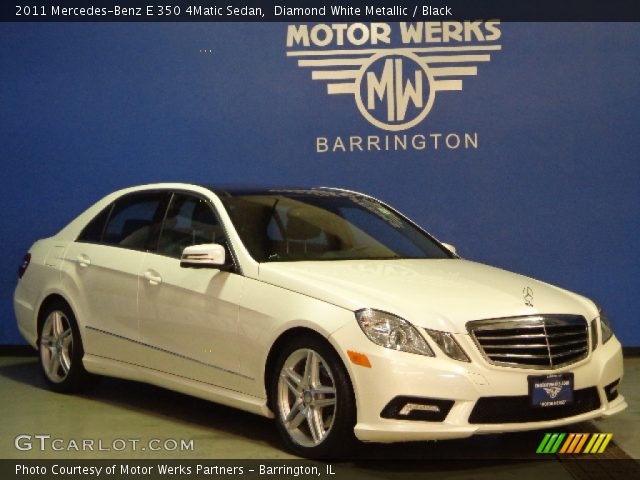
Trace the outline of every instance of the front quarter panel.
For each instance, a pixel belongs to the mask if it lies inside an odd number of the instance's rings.
[[[251,391],[245,393],[263,398],[267,397],[264,382],[266,361],[272,346],[281,335],[289,330],[300,327],[310,329],[327,338],[346,323],[355,321],[351,311],[305,295],[253,279],[248,279],[240,310],[239,337],[245,339],[240,356],[240,373],[256,379]]]

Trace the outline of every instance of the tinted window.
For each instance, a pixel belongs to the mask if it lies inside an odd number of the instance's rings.
[[[223,243],[224,239],[223,232],[211,206],[208,202],[197,197],[181,194],[174,194],[169,206],[159,239],[157,253],[173,257],[180,258],[185,247],[198,244]]]
[[[111,211],[113,204],[110,204],[104,209],[92,220],[87,224],[76,241],[90,243],[100,243],[102,239],[102,235],[104,230],[105,224]]]
[[[253,257],[259,262],[297,260],[379,259],[418,258],[451,258],[450,254],[425,233],[386,206],[370,198],[351,195],[330,194],[326,192],[310,193],[255,194],[240,195],[221,198],[241,239]]]
[[[339,215],[347,221],[355,244],[362,245],[370,244],[372,239],[386,246],[399,256],[411,258],[425,256],[420,243],[421,234],[415,229],[407,229],[398,219],[389,216],[389,211],[381,206],[378,215],[372,215],[370,211],[360,206],[350,206],[338,209]]]
[[[150,248],[153,243],[153,237],[157,235],[160,229],[163,211],[160,207],[167,194],[154,192],[128,195],[120,199],[116,202],[104,232],[102,243],[134,249],[145,250]]]

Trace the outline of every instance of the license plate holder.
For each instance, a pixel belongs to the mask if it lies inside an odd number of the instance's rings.
[[[529,397],[532,408],[548,408],[571,405],[574,400],[574,376],[572,372],[544,375],[534,375],[528,376]]]

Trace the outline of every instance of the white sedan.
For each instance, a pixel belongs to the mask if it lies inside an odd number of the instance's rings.
[[[49,386],[57,392],[72,392],[89,385],[96,374],[139,380],[274,418],[285,444],[292,452],[309,457],[325,457],[345,452],[351,440],[382,442],[459,438],[481,433],[550,428],[618,413],[628,406],[617,390],[623,375],[621,347],[604,312],[590,299],[530,278],[459,258],[452,246],[439,242],[392,207],[368,195],[340,189],[228,188],[166,183],[127,188],[104,197],[52,237],[37,241],[24,258],[13,300],[19,329],[27,341],[39,351],[42,371]]]

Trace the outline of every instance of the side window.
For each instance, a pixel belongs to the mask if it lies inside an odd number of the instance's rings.
[[[102,243],[133,249],[142,250],[149,249],[152,243],[153,237],[157,235],[162,219],[163,209],[160,208],[167,193],[149,192],[151,193],[139,193],[128,195],[116,201],[108,222],[105,228]]]
[[[77,240],[78,242],[91,243],[101,243],[105,224],[111,212],[113,204],[110,204],[105,208],[87,224],[80,234]]]
[[[171,257],[180,258],[185,247],[198,244],[224,243],[224,236],[223,231],[211,206],[208,202],[197,197],[176,193],[171,200],[162,229],[159,240],[157,253]]]

